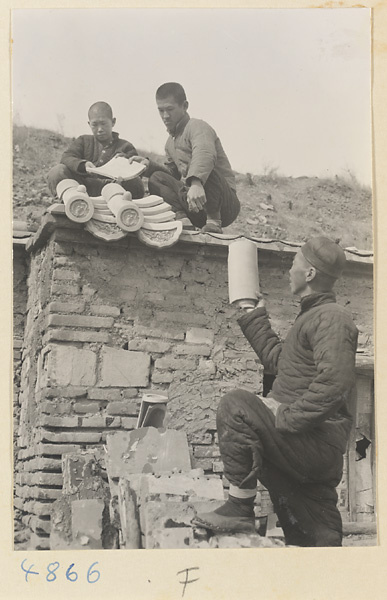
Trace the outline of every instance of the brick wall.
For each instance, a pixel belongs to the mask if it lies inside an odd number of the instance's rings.
[[[134,429],[142,394],[149,390],[167,392],[169,397],[167,427],[186,430],[192,451],[193,467],[202,467],[206,472],[223,473],[217,442],[215,417],[218,401],[225,392],[238,386],[262,393],[262,366],[242,335],[236,322],[237,310],[228,304],[227,277],[227,246],[182,242],[170,249],[161,251],[143,246],[134,236],[112,243],[100,242],[79,228],[72,227],[66,219],[61,219],[46,240],[31,244],[27,312],[22,360],[20,402],[21,408],[16,469],[16,507],[22,511],[23,522],[32,530],[32,546],[38,548],[48,547],[50,503],[59,496],[62,484],[61,457],[80,448],[102,445],[109,431]],[[285,334],[298,311],[298,303],[290,294],[286,274],[292,259],[291,254],[263,251],[259,255],[261,285],[265,292],[273,326],[280,334]],[[357,269],[355,273],[350,272],[338,289],[340,303],[347,303],[361,320],[365,344],[370,346],[372,335],[372,281],[369,271]]]

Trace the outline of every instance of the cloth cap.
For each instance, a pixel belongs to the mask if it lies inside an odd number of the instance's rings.
[[[328,238],[321,236],[308,240],[301,248],[301,251],[305,259],[314,267],[323,273],[335,278],[337,278],[341,275],[346,263],[346,258],[343,249],[336,243]]]

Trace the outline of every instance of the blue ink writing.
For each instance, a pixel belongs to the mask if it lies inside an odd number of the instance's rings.
[[[21,564],[21,568],[25,573],[25,581],[28,582],[28,575],[33,575],[31,574],[39,575],[39,573],[35,571],[31,571],[34,566],[34,564],[32,564],[29,568],[28,566],[26,570],[24,567],[24,563],[25,563],[27,559],[24,559]]]
[[[56,580],[56,578],[57,578],[55,573],[58,568],[59,568],[60,564],[60,563],[56,561],[51,563],[47,566],[48,575],[47,573],[46,580],[48,582],[52,582]]]

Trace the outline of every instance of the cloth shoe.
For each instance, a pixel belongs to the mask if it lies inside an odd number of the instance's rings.
[[[222,234],[221,220],[219,219],[214,219],[208,218],[207,221],[206,225],[200,230],[204,233],[213,233]]]
[[[256,496],[245,499],[241,499],[230,496],[225,504],[211,512],[201,513],[197,514],[192,520],[192,524],[215,532],[230,533],[255,533],[254,500]]]

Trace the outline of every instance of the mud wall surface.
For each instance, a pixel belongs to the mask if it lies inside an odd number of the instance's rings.
[[[149,391],[166,392],[169,397],[167,427],[186,431],[191,447],[193,467],[201,467],[208,473],[222,473],[223,469],[217,444],[215,415],[219,399],[228,390],[240,387],[262,394],[263,370],[258,359],[242,335],[236,320],[239,310],[228,304],[227,273],[227,246],[208,246],[197,243],[180,242],[171,249],[158,250],[146,247],[133,237],[110,243],[99,241],[80,229],[56,228],[41,249],[31,252],[28,282],[23,279],[25,270],[18,270],[15,307],[23,306],[28,285],[27,317],[18,307],[18,331],[24,327],[19,403],[21,408],[20,423],[17,433],[16,492],[15,507],[22,512],[22,521],[32,533],[31,547],[47,549],[50,526],[50,504],[60,496],[62,484],[62,456],[77,449],[104,445],[108,431],[135,429],[142,394]],[[298,311],[299,302],[290,295],[287,273],[292,256],[263,251],[259,255],[260,279],[273,327],[281,336],[285,336]],[[350,308],[362,333],[361,343],[370,350],[372,342],[372,279],[369,270],[352,272],[350,268],[337,289],[339,302]]]

